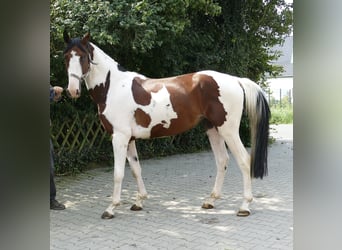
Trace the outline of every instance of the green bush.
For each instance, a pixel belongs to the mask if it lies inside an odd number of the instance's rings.
[[[289,106],[282,107],[276,106],[271,107],[271,117],[270,124],[288,124],[293,123],[293,107],[289,105]]]
[[[204,124],[200,123],[198,126],[182,134],[174,136],[162,138],[157,138],[149,140],[137,140],[136,142],[139,159],[144,159],[167,156],[177,154],[192,153],[210,149],[210,144],[206,134]],[[102,165],[113,166],[113,153],[111,141],[107,140],[99,149],[90,148],[86,148],[80,151],[76,150],[70,152],[66,150],[55,148],[55,162],[56,174],[61,175],[65,175],[76,174],[88,169],[90,165]],[[249,137],[249,128],[248,121],[244,115],[240,127],[240,133],[241,139],[246,146],[250,146]]]
[[[74,150],[70,152],[62,149],[57,152],[59,153],[54,155],[55,163],[55,173],[58,175],[73,175],[84,171],[89,168],[90,163],[102,164],[104,163],[107,165],[112,164],[113,156],[111,147],[109,145],[100,149],[87,148],[80,151]]]

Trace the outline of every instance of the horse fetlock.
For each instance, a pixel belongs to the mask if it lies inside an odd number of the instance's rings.
[[[131,210],[136,211],[142,210],[143,204],[143,202],[146,198],[147,200],[147,194],[139,194],[141,193],[137,194],[136,200],[135,204],[131,207]]]
[[[148,197],[147,193],[143,194],[138,193],[140,194],[137,195],[137,199],[142,200],[144,200],[148,198]]]
[[[250,203],[253,201],[253,197],[249,197],[251,198],[246,198],[246,201]]]
[[[113,200],[111,205],[113,208],[117,208],[116,207],[121,205],[121,202],[116,200],[115,201]]]
[[[210,198],[216,199],[215,200],[220,198],[221,196],[221,195],[215,192],[212,192],[210,196]]]
[[[248,204],[252,202],[253,200],[253,196],[245,196],[244,199],[243,203],[244,201],[244,203],[248,203]]]
[[[241,217],[248,216],[252,213],[251,212],[249,208],[249,205],[253,199],[253,197],[248,197],[250,198],[244,198],[242,205],[241,205],[237,214],[237,216],[243,216]]]

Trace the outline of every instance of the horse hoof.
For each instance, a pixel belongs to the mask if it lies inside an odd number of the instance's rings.
[[[246,210],[239,210],[237,214],[237,216],[242,217],[246,217],[250,215],[250,211]]]
[[[140,207],[135,204],[131,206],[133,207],[130,208],[130,210],[134,211],[138,211],[142,210],[142,207]]]
[[[204,203],[202,206],[202,208],[207,209],[212,209],[215,207],[213,205],[208,203]]]
[[[109,213],[110,212],[105,211],[102,215],[101,218],[104,219],[110,219],[114,218],[114,215]]]

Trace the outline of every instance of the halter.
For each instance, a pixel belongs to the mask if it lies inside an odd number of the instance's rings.
[[[82,81],[83,79],[87,84],[86,79],[86,78],[89,74],[91,70],[90,64],[96,65],[99,64],[94,62],[94,60],[93,62],[90,56],[90,54],[88,54],[89,62],[89,69],[86,73],[81,75],[82,76],[79,76],[73,73],[70,73],[70,76],[76,78],[79,82],[80,85]]]

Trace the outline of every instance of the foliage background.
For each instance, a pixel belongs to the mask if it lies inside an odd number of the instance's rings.
[[[151,77],[163,77],[192,72],[205,69],[212,69],[243,77],[247,77],[263,85],[266,75],[277,76],[283,69],[269,63],[279,57],[279,52],[269,49],[274,45],[283,43],[284,37],[292,32],[292,6],[281,0],[167,0],[160,1],[150,0],[115,0],[107,1],[85,0],[51,0],[50,17],[50,72],[51,84],[66,87],[67,77],[63,59],[64,44],[62,32],[67,29],[72,37],[82,36],[89,30],[91,34],[92,41],[102,48],[105,52],[129,70],[138,72]],[[191,152],[208,148],[209,144],[200,125],[193,130],[179,136],[148,141],[138,141],[138,148],[141,158],[184,152]],[[64,119],[71,119],[76,114],[96,113],[96,107],[91,102],[89,95],[84,94],[76,102],[64,97],[60,103],[51,105],[51,118],[55,128]],[[102,152],[78,154],[72,157],[62,154],[56,159],[57,173],[61,169],[67,169],[69,165],[80,170],[89,162],[99,159],[104,160],[112,160],[111,144]],[[240,131],[242,139],[246,146],[249,142],[248,123],[243,118]],[[108,157],[98,157],[99,153]],[[83,157],[93,155],[93,157]]]

